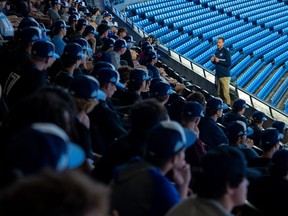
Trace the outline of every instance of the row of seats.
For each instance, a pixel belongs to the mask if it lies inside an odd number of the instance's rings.
[[[193,2],[187,2],[185,3],[172,5],[169,7],[164,7],[157,10],[152,10],[152,9],[145,12],[145,17],[148,18],[152,19],[156,16],[158,15],[158,16],[166,14],[169,12],[171,16],[173,15],[177,15],[181,14],[181,10],[183,10],[182,13],[183,14],[188,13],[183,9],[191,8],[194,10],[194,6],[195,6]],[[197,7],[195,8],[196,10],[197,8]]]
[[[279,19],[279,18],[281,19],[286,18],[286,19],[281,21],[286,21],[287,19],[287,18],[288,12],[286,11],[282,11],[281,13],[273,14],[269,15],[271,16],[266,16],[263,18],[256,20],[256,23],[259,25],[263,25],[267,28],[269,28],[270,26],[267,27],[266,24],[272,22],[270,21],[275,21]],[[276,23],[274,24],[279,24],[280,22]],[[273,26],[273,23],[272,24]]]
[[[281,31],[281,33],[283,33],[283,29],[288,27],[288,22],[283,22],[285,23],[282,23],[272,26],[272,29],[276,32],[277,31]]]
[[[274,65],[278,66],[288,61],[288,51],[285,52],[275,58],[274,59]]]
[[[165,8],[163,9],[168,8],[169,8],[169,7],[177,5],[181,5],[181,3],[184,3],[188,1],[184,0],[180,0],[178,1],[170,1],[151,5],[138,8],[135,10],[136,14],[142,14],[149,11],[156,11],[154,10]]]
[[[179,10],[168,12],[170,13],[164,13],[159,15],[155,15],[154,18],[155,21],[160,22],[167,18],[169,18],[173,16],[183,15],[184,14],[194,11],[204,10],[207,11],[207,9],[201,9],[203,8],[199,5],[193,5],[195,6],[191,6],[187,8],[183,8]],[[204,11],[203,13],[205,13]]]
[[[203,19],[200,20],[202,21],[194,22],[191,24],[184,26],[183,29],[184,32],[191,32],[191,30],[192,30],[203,27],[204,26],[208,26],[215,23],[223,22],[223,25],[231,23],[236,20],[234,19],[236,18],[227,18],[229,17],[225,14],[220,14],[213,16],[209,16],[209,18],[203,16]]]
[[[285,68],[282,66],[277,70],[265,85],[260,91],[257,95],[260,99],[265,100],[280,80],[286,72],[287,70],[287,68]]]
[[[262,18],[267,17],[271,15],[280,13],[287,10],[287,8],[285,7],[280,7],[278,8],[264,12],[263,13],[257,12],[257,14],[253,16],[247,17],[247,20],[250,22],[257,23],[257,19],[258,20]]]
[[[231,31],[225,32],[222,36],[227,39],[225,39],[225,44],[227,47],[231,47],[236,43],[243,40],[245,38],[247,38],[251,36],[252,35],[256,34],[261,31],[262,31],[262,28],[258,26],[259,27],[255,27],[250,23],[249,23],[234,29],[229,30]],[[214,41],[218,40],[216,39],[221,35],[216,36],[218,37],[213,37],[212,40]],[[242,47],[238,47],[240,48],[232,51],[236,51],[240,49]],[[234,50],[234,47],[233,48]]]
[[[221,26],[218,26],[218,27],[214,29],[209,31],[202,34],[202,39],[205,40],[211,40],[211,38],[215,36],[220,34],[221,32],[225,32],[230,30],[233,29],[237,28],[243,25],[244,23],[244,21],[242,20],[234,22],[233,22],[229,24],[219,27]],[[194,32],[193,33],[194,35]]]
[[[194,47],[200,44],[201,42],[197,36],[196,38],[192,38],[192,39],[187,41],[187,42],[181,44],[181,45],[174,49],[177,52],[181,54],[183,54],[187,52]]]
[[[150,32],[150,34],[154,35],[155,37],[159,37],[158,36],[167,34],[171,31],[170,30],[166,25],[165,27],[163,27],[154,31]]]
[[[212,17],[216,16],[219,13],[216,11],[211,12],[208,8],[206,8],[204,9],[198,10],[194,12],[193,16],[188,19],[183,20],[176,22],[173,23],[173,28],[176,29],[182,29],[183,31],[183,27],[193,23],[196,23],[202,20]]]
[[[185,34],[184,34],[177,38],[165,44],[165,46],[171,48],[169,49],[174,49],[180,45],[180,44],[184,43],[190,39],[190,37],[187,33]]]
[[[235,80],[237,76],[239,76],[247,67],[247,66],[251,64],[254,60],[250,55],[245,56],[235,67],[233,67],[230,71],[232,81],[233,80]]]
[[[230,13],[232,11],[239,9],[246,8],[250,6],[253,6],[258,4],[258,1],[254,1],[246,0],[245,1],[237,2],[238,4],[235,5],[235,3],[230,5],[231,6],[227,6],[221,7],[222,10],[221,11],[225,13]],[[232,3],[234,2],[233,0]]]
[[[284,113],[285,111],[288,115],[288,100],[287,98],[284,104]]]
[[[267,62],[271,61],[281,54],[287,50],[288,50],[288,43],[286,39],[286,42],[278,47],[276,48],[272,47],[274,48],[269,52],[265,54],[264,53],[263,59],[266,63]],[[288,36],[286,35],[285,35],[286,37]]]
[[[183,14],[173,17],[168,18],[163,20],[164,25],[170,25],[172,27],[174,22],[178,22],[182,20],[189,19],[195,14],[192,12],[188,12],[190,13]]]
[[[271,34],[271,32],[267,29],[265,30],[263,30],[255,34],[255,33],[248,37],[244,37],[238,42],[232,44],[233,51],[234,50],[239,50],[244,46],[247,44],[250,44],[263,38]],[[261,30],[261,27],[258,27],[258,30]]]
[[[243,87],[251,80],[264,65],[265,63],[259,59],[247,70],[238,78],[237,83],[238,86]],[[242,72],[252,63],[250,61],[250,64],[245,65]]]
[[[288,22],[288,18],[287,14],[288,16],[287,12],[286,15],[284,17],[280,17],[280,18],[274,20],[274,19],[269,22],[266,22],[264,25],[265,28],[268,28],[272,30],[275,25],[278,25],[283,23],[287,23]]]
[[[260,3],[258,1],[258,3],[248,7],[240,8],[242,9],[232,10],[229,14],[232,16],[236,16],[234,17],[240,18],[240,16],[238,15],[246,13],[250,11],[257,11],[258,9],[260,10],[265,7],[267,8],[267,10],[275,8],[276,8],[279,6],[272,1],[265,1]],[[266,7],[267,6],[268,6],[270,7]]]
[[[185,57],[192,59],[194,59],[194,58],[202,53],[210,47],[210,45],[208,41],[204,41],[204,42],[193,48],[191,50],[184,54]]]
[[[214,55],[216,48],[217,50],[217,46],[215,46],[217,45],[213,46],[207,50],[203,52],[203,53],[199,55],[195,58],[194,57],[194,61],[200,64],[203,64],[210,60],[212,56],[213,53]]]
[[[158,38],[157,40],[162,43],[164,44],[168,42],[169,41],[174,40],[174,39],[179,37],[181,34],[178,30],[173,30],[175,31],[171,31],[170,33],[163,35],[159,37]]]
[[[271,64],[273,63],[269,63],[257,76],[247,87],[246,90],[251,93],[255,93],[257,89],[261,88],[260,87],[273,71],[276,68]]]
[[[287,36],[286,34],[285,36],[283,36],[263,46],[262,46],[259,48],[253,51],[253,54],[255,58],[259,58],[261,57],[268,52],[273,49],[274,49],[279,46],[283,44],[288,41]]]
[[[149,33],[158,29],[162,27],[157,23],[154,23],[148,26],[144,27],[144,31],[148,33]]]
[[[238,51],[234,53],[231,57],[231,65],[232,67],[236,65],[235,64],[244,56]]]
[[[135,23],[138,27],[143,28],[147,26],[152,24],[148,19],[144,19],[140,21]]]
[[[254,42],[249,44],[246,45],[248,46],[243,47],[242,52],[246,54],[250,54],[255,50],[265,45],[266,44],[271,43],[269,42],[277,39],[281,36],[276,32],[271,34],[265,37]]]
[[[218,0],[214,1],[216,0],[212,1],[211,0],[209,1],[203,2],[200,0],[200,2],[204,7],[208,7],[212,9],[212,10],[216,10],[216,5],[221,4],[228,2],[230,2],[230,0]]]
[[[171,0],[155,0],[153,1],[148,1],[139,3],[135,3],[127,6],[126,9],[127,10],[129,10],[127,11],[135,9],[145,7],[152,5],[155,5],[160,3],[163,2],[167,2]]]
[[[286,77],[286,78],[279,88],[276,91],[272,97],[271,96],[270,102],[273,106],[277,106],[281,99],[288,90],[288,77]]]

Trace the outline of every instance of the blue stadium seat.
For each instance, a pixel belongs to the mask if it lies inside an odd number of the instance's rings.
[[[194,38],[190,40],[186,41],[188,42],[183,43],[179,46],[174,49],[177,52],[181,54],[183,54],[187,52],[191,49],[195,47],[196,46],[201,43],[201,42],[197,36],[196,38]]]
[[[239,62],[236,66],[232,68],[230,72],[231,74],[231,79],[234,80],[235,80],[237,76],[238,76],[252,63],[254,59],[249,55],[247,56]]]
[[[272,64],[271,62],[270,64],[269,64],[264,68],[266,69],[263,69],[251,83],[247,86],[246,90],[252,93],[255,93],[258,88],[264,83],[265,79],[267,79],[270,74],[272,73],[275,68]]]
[[[277,106],[277,105],[283,96],[288,90],[288,77],[286,77],[286,78],[281,85],[276,91],[272,97],[271,96],[270,102],[273,106]]]
[[[277,84],[285,73],[286,71],[287,73],[287,68],[281,67],[276,71],[276,72],[260,91],[257,95],[260,99],[265,100],[271,92],[272,90]]]
[[[202,53],[195,58],[194,57],[194,61],[200,64],[203,64],[211,59],[213,53],[214,55],[215,51],[216,53],[217,47],[216,45],[212,47]]]
[[[183,55],[188,58],[193,59],[205,50],[207,50],[209,47],[210,46],[208,41],[206,41],[202,43],[192,49]]]

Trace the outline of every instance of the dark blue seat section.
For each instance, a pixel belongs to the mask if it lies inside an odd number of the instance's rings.
[[[190,36],[186,33],[187,34],[184,34],[177,38],[165,44],[165,46],[170,48],[171,49],[175,49],[175,48],[189,40],[190,40]]]
[[[250,80],[255,76],[259,69],[260,69],[266,64],[260,59],[256,61],[249,69],[245,71],[245,73],[240,76],[237,81],[237,85],[241,87],[244,87],[249,81]],[[248,65],[243,66],[245,67],[242,72],[250,66]]]
[[[201,42],[197,36],[196,38],[194,38],[186,42],[174,49],[177,52],[181,54],[183,54],[187,52],[193,48],[201,43]]]
[[[288,68],[284,68],[283,66],[279,68],[278,69],[273,75],[270,79],[260,91],[257,95],[260,99],[265,100],[274,88],[284,75],[287,71]]]
[[[250,55],[248,55],[244,57],[236,66],[232,68],[230,72],[232,81],[234,81],[238,75],[239,76],[254,60]]]
[[[288,90],[288,77],[286,77],[286,78],[281,85],[276,91],[272,97],[271,96],[270,102],[273,106],[277,106],[279,102],[284,95]]]
[[[260,87],[264,82],[272,73],[275,68],[276,67],[271,64],[273,63],[269,63],[257,76],[247,87],[246,89],[248,92],[255,93],[257,89],[261,88]]]
[[[270,43],[270,42],[279,38],[281,36],[276,32],[274,33],[273,33],[263,38],[252,43],[247,44],[244,48],[243,46],[242,52],[245,54],[252,54],[253,51],[265,45],[266,44]]]
[[[167,43],[167,42],[177,38],[182,34],[177,30],[174,31],[171,31],[170,33],[163,35],[157,38],[158,41],[164,44]]]

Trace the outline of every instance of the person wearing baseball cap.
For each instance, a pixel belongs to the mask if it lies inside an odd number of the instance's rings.
[[[127,133],[127,128],[123,120],[111,101],[111,99],[118,87],[119,88],[124,88],[125,86],[119,81],[120,77],[118,72],[110,67],[104,66],[99,70],[92,72],[91,75],[95,77],[99,82],[101,90],[106,94],[106,98],[98,101],[99,103],[93,110],[89,115],[90,120],[91,124],[91,133],[92,137],[92,141],[95,145],[96,153],[100,154],[104,154],[115,139]],[[97,143],[96,136],[95,138],[96,133],[100,134],[102,143]]]
[[[56,52],[58,55],[62,55],[64,48],[66,44],[63,39],[66,35],[68,26],[63,20],[58,20],[60,21],[56,21],[53,25],[53,33],[54,35],[51,41],[55,46],[56,50]]]
[[[51,2],[51,6],[53,6],[49,9],[48,14],[49,18],[51,19],[52,23],[53,24],[59,20],[60,20],[60,16],[59,12],[61,8],[62,5],[61,0],[52,0]]]
[[[271,126],[271,127],[275,128],[279,131],[280,143],[282,146],[284,145],[286,145],[281,142],[284,138],[287,133],[287,124],[286,126],[285,122],[277,120],[273,122]]]
[[[151,81],[150,90],[150,97],[156,98],[159,102],[161,102],[164,107],[166,103],[167,103],[169,99],[171,94],[175,94],[176,93],[168,82],[164,81],[160,79],[158,80],[160,81],[152,82]],[[152,81],[154,81],[153,79]]]
[[[127,49],[123,55],[121,55],[120,59],[126,61],[128,65],[132,68],[134,68],[134,63],[132,57],[131,49],[133,45],[136,42],[132,39],[134,38],[130,35],[126,35],[123,39],[126,41],[127,45]]]
[[[119,39],[115,41],[114,46],[114,50],[108,52],[111,56],[112,63],[116,69],[117,70],[121,65],[121,55],[122,55],[126,52],[127,48],[127,44],[125,40],[121,39]]]
[[[198,125],[201,119],[201,117],[204,117],[204,107],[199,103],[195,101],[187,101],[183,106],[181,114],[181,122],[182,126],[188,129],[189,129],[195,133],[197,137],[197,139],[193,145],[186,150],[186,161],[190,164],[191,168],[192,169],[196,167],[199,167],[201,158],[206,152],[205,144],[199,139],[199,130]]]
[[[232,110],[224,114],[222,122],[223,125],[226,125],[233,121],[235,121],[239,120],[245,122],[247,126],[250,122],[249,121],[244,115],[246,109],[250,107],[247,105],[245,100],[241,99],[237,99],[233,102],[232,106]]]
[[[85,28],[84,32],[82,33],[82,37],[89,42],[89,46],[91,47],[92,51],[92,53],[95,53],[96,47],[96,40],[95,36],[99,34],[96,30],[96,28],[95,27],[91,25],[87,25]]]
[[[74,76],[74,72],[78,69],[80,65],[87,56],[83,53],[83,49],[82,46],[77,43],[70,43],[65,46],[62,56],[61,54],[61,58],[62,68],[60,71],[55,77],[54,81],[53,79],[54,84],[60,85],[61,86],[68,89]]]
[[[119,166],[115,168],[113,179],[111,186],[113,191],[111,196],[112,204],[112,208],[117,210],[121,215],[165,215],[169,209],[181,201],[186,199],[188,195],[188,188],[191,178],[190,168],[185,159],[185,150],[195,142],[197,136],[192,132],[184,128],[176,121],[161,121],[150,130],[147,137],[147,152],[143,159],[139,157],[135,157],[123,166]],[[173,172],[173,176],[170,180],[166,176],[169,172]]]
[[[67,31],[65,39],[67,41],[72,40],[72,36],[75,34],[76,30],[76,25],[79,18],[78,15],[74,14],[70,14],[69,19],[68,17],[68,22],[67,22],[70,27],[67,28]]]
[[[156,51],[153,51],[149,52],[146,58],[146,60],[147,64],[144,66],[148,67],[146,68],[152,71],[153,73],[153,78],[160,78],[160,73],[156,66],[154,65],[157,63],[159,56]]]
[[[266,114],[260,111],[256,110],[252,113],[251,122],[249,126],[253,129],[254,133],[251,135],[247,137],[251,139],[254,141],[254,145],[261,148],[261,140],[262,132],[266,129],[263,126],[264,123],[267,119],[265,115]]]
[[[11,107],[20,99],[33,93],[38,89],[48,84],[47,82],[46,71],[54,62],[56,58],[60,58],[55,52],[55,47],[52,42],[42,40],[38,40],[33,43],[31,53],[31,61],[30,61],[23,65],[23,67],[17,69],[10,73],[7,79],[3,90],[7,98],[7,102]]]
[[[60,15],[60,20],[62,20],[67,23],[68,23],[69,18],[70,14],[68,13],[69,11],[70,6],[68,2],[64,1],[61,6],[60,13],[61,17]]]
[[[200,135],[200,139],[206,144],[207,150],[214,148],[220,145],[221,144],[228,144],[229,142],[227,136],[220,126],[217,124],[217,120],[222,117],[223,113],[223,109],[227,109],[229,107],[225,104],[224,104],[222,99],[218,97],[212,97],[208,99],[207,100],[205,111],[205,116],[200,118],[202,119],[201,120],[198,126],[199,127]]]

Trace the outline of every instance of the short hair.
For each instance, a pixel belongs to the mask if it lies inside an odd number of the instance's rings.
[[[76,61],[82,58],[80,57],[70,57],[69,55],[69,57],[65,55],[61,55],[60,59],[61,59],[62,66],[65,68],[66,68],[70,67],[78,62]]]
[[[194,101],[198,102],[205,107],[206,105],[206,99],[203,93],[202,93],[198,91],[194,92],[193,92],[189,94],[186,98],[187,101]]]
[[[119,35],[119,34],[123,32],[127,32],[127,29],[124,27],[119,27],[118,31],[117,32],[118,37]]]
[[[0,199],[0,214],[4,216],[9,216],[23,214],[33,216],[48,216],[52,215],[56,216],[65,215],[75,216],[84,215],[90,212],[97,212],[99,216],[107,215],[108,210],[110,190],[105,186],[92,180],[87,176],[85,174],[78,171],[67,171],[63,173],[58,173],[49,169],[37,175],[23,178],[5,190]]]
[[[224,37],[218,37],[217,40],[222,40],[224,43],[225,41]]]
[[[75,101],[76,107],[78,112],[84,111],[87,112],[88,108],[95,104],[97,104],[97,101],[99,100],[95,99],[87,99],[75,97],[74,99]]]
[[[120,77],[120,82],[122,83],[126,83],[129,79],[129,75],[132,70],[132,68],[128,65],[123,65],[125,66],[120,66],[118,69],[118,70]]]

